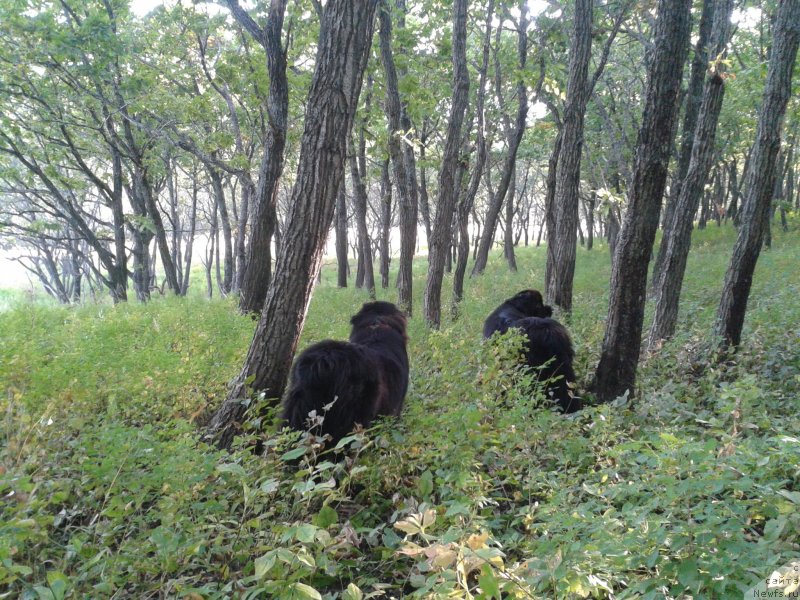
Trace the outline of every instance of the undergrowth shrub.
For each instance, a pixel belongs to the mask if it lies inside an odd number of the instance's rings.
[[[800,554],[800,444],[794,423],[800,382],[797,243],[778,232],[757,273],[742,349],[729,361],[718,363],[707,337],[734,232],[712,227],[696,234],[677,337],[641,361],[638,395],[566,416],[549,408],[535,377],[517,364],[521,338],[513,332],[487,343],[481,340],[481,322],[496,305],[523,288],[541,287],[545,249],[519,249],[517,274],[500,267],[473,281],[454,321],[428,332],[417,315],[409,324],[412,380],[403,415],[347,437],[333,450],[307,435],[276,430],[269,417],[238,439],[231,452],[222,452],[199,441],[204,415],[224,398],[227,383],[237,372],[253,330],[253,320],[237,315],[232,301],[189,299],[156,300],[146,305],[59,307],[22,303],[0,313],[0,408],[3,420],[0,471],[0,596],[31,598],[401,598],[733,598]],[[558,315],[576,342],[579,391],[589,382],[603,335],[609,254],[603,247],[579,254],[573,315]],[[363,290],[339,290],[327,272],[315,292],[301,346],[326,338],[346,339],[350,317],[367,298]],[[415,304],[420,307],[424,262],[418,263]]]

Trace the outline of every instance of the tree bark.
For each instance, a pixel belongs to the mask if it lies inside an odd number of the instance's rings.
[[[245,399],[251,389],[260,392],[270,405],[276,404],[283,393],[299,337],[303,327],[316,275],[320,267],[326,239],[332,219],[335,202],[344,173],[349,139],[371,41],[376,0],[327,0],[321,23],[316,66],[307,101],[305,124],[301,143],[298,167],[273,281],[270,285],[258,325],[241,373],[233,383],[228,397],[209,423],[208,436],[215,439],[220,446],[228,448],[246,410]]]
[[[547,272],[547,298],[566,311],[572,311],[572,292],[576,255],[576,232],[578,221],[580,170],[583,142],[584,119],[589,92],[588,70],[591,53],[593,10],[593,0],[576,0],[567,89],[567,102],[564,112],[561,144],[556,171],[555,190],[552,207],[554,215],[554,231],[548,231],[548,247],[553,246],[553,250],[548,252]]]
[[[413,310],[412,289],[412,268],[416,242],[418,191],[416,176],[416,161],[411,146],[402,140],[403,134],[411,129],[411,125],[399,93],[398,78],[392,51],[392,24],[391,9],[387,0],[380,0],[379,23],[380,51],[386,78],[386,112],[389,123],[389,134],[388,143],[398,200],[400,233],[400,252],[397,282],[399,307],[411,316]]]
[[[225,296],[229,294],[233,285],[233,256],[232,231],[221,175],[217,170],[209,166],[208,169],[216,202],[219,215],[219,224],[221,225],[223,257],[223,275],[220,284],[220,293]]]
[[[775,169],[784,117],[791,92],[792,73],[797,54],[800,37],[800,2],[796,0],[780,0],[773,29],[774,33],[765,90],[759,114],[756,137],[744,183],[745,193],[741,210],[739,232],[725,279],[715,325],[714,332],[722,341],[723,347],[729,349],[739,346],[754,271],[760,252],[765,225],[769,215],[771,198],[776,175]]]
[[[662,239],[661,246],[664,250],[663,267],[654,286],[656,304],[655,313],[649,334],[648,345],[652,350],[662,340],[672,337],[676,328],[680,295],[691,241],[692,223],[713,157],[717,126],[724,96],[724,64],[722,60],[730,34],[730,19],[733,8],[733,0],[717,0],[714,10],[714,24],[710,42],[711,54],[719,59],[712,63],[705,84],[695,130],[690,163],[672,214],[672,223],[669,229],[670,237]]]
[[[373,263],[372,248],[366,221],[367,201],[367,193],[357,162],[353,147],[348,159],[350,165],[351,179],[353,183],[353,203],[358,237],[359,259],[363,274],[363,287],[366,287],[371,299],[375,299],[376,296]]]
[[[633,392],[641,342],[648,265],[658,224],[675,127],[678,94],[689,41],[691,0],[659,0],[654,44],[649,72],[642,123],[637,140],[635,164],[627,211],[617,245],[612,271],[608,318],[601,356],[593,384],[594,391],[600,401],[609,401],[627,392]]]
[[[267,28],[261,29],[236,0],[225,0],[235,18],[263,47],[266,55],[269,75],[269,95],[267,100],[268,130],[264,145],[264,152],[260,166],[258,183],[252,200],[254,205],[250,238],[241,282],[239,307],[242,312],[257,312],[261,310],[271,279],[271,245],[276,226],[276,208],[280,177],[283,169],[288,115],[288,84],[286,74],[286,53],[282,46],[281,35],[287,0],[270,0]]]
[[[453,293],[451,313],[455,319],[458,313],[458,305],[463,297],[463,283],[469,257],[470,246],[469,231],[469,217],[473,209],[474,201],[482,175],[487,155],[487,144],[485,134],[485,95],[492,27],[492,21],[494,17],[495,0],[488,0],[485,21],[481,64],[479,72],[479,80],[475,104],[475,113],[477,124],[475,159],[469,183],[465,192],[460,198],[457,210],[458,234],[458,244],[456,264],[453,279]]]
[[[441,322],[441,290],[445,263],[450,246],[453,218],[457,199],[462,183],[457,180],[457,176],[462,127],[468,101],[469,85],[466,54],[466,46],[467,0],[455,0],[453,6],[453,22],[452,45],[453,79],[454,92],[439,178],[438,200],[431,238],[429,239],[428,274],[424,298],[424,318],[429,327],[438,329]]]
[[[392,218],[392,185],[389,170],[389,160],[388,158],[383,162],[381,184],[381,204],[380,223],[381,227],[380,250],[380,265],[381,285],[383,289],[389,288],[389,272],[391,259],[389,241]]]
[[[505,212],[504,249],[504,253],[509,269],[513,272],[517,272],[517,265],[514,251],[513,226],[513,222],[515,210],[516,182],[516,165],[513,170],[505,204]]]
[[[347,288],[348,265],[347,209],[345,185],[340,185],[336,203],[335,214],[336,258],[337,256],[337,284],[339,288]]]
[[[508,190],[516,161],[517,152],[526,128],[526,124],[528,109],[528,95],[527,86],[521,75],[525,70],[527,59],[527,3],[523,1],[520,5],[520,20],[518,24],[518,62],[520,75],[517,84],[517,92],[518,108],[513,130],[508,132],[508,150],[498,188],[492,198],[485,219],[477,255],[470,276],[476,276],[482,274],[488,262],[488,254],[492,247],[499,213]],[[496,66],[499,72],[499,61]]]
[[[673,216],[678,199],[687,174],[691,158],[698,114],[703,97],[705,76],[709,61],[708,46],[712,28],[716,0],[704,0],[699,25],[698,38],[694,50],[683,121],[681,141],[676,168],[672,178],[672,185],[664,208],[662,241],[653,266],[652,279],[653,291],[661,274],[665,258],[666,246],[664,242],[672,236]]]

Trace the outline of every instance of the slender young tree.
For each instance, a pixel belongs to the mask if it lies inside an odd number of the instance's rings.
[[[715,334],[720,337],[725,348],[734,348],[739,345],[754,271],[761,249],[766,222],[770,215],[771,201],[776,175],[775,165],[780,148],[781,134],[785,112],[791,92],[792,73],[797,55],[800,38],[800,0],[780,0],[773,28],[773,37],[768,71],[755,138],[744,183],[744,199],[741,207],[739,232],[725,279],[714,330]]]
[[[368,200],[365,186],[355,153],[355,144],[352,144],[350,154],[348,158],[353,188],[353,196],[354,214],[356,222],[357,233],[360,262],[363,269],[363,287],[367,288],[370,298],[374,299],[376,295],[373,264],[372,246],[368,231],[366,220],[367,204]]]
[[[439,175],[439,186],[436,213],[431,236],[429,240],[428,273],[424,299],[424,316],[428,326],[439,329],[441,320],[441,292],[446,256],[449,251],[456,200],[462,183],[457,180],[457,175],[462,126],[468,101],[469,87],[466,53],[467,0],[455,0],[453,7],[452,57],[454,85],[454,92],[442,163]]]
[[[347,147],[371,43],[376,0],[328,0],[323,11],[315,70],[308,97],[297,172],[273,280],[270,285],[258,325],[242,370],[232,385],[228,397],[209,423],[207,435],[223,447],[229,446],[246,409],[244,401],[250,390],[261,392],[271,405],[278,403],[285,387],[298,340],[303,327],[315,279],[320,267],[326,239],[332,220],[336,198],[345,171]]]
[[[655,259],[651,284],[655,286],[659,279],[664,264],[666,249],[665,241],[670,238],[674,221],[672,217],[689,168],[694,142],[697,121],[701,103],[704,97],[704,83],[709,61],[708,45],[714,18],[714,11],[716,0],[703,0],[697,41],[695,45],[684,111],[680,146],[676,168],[672,176],[672,183],[667,201],[664,208],[662,241]]]
[[[342,288],[347,287],[347,280],[349,268],[348,261],[347,215],[346,196],[345,185],[341,185],[337,197],[335,212],[335,227],[337,266],[337,285]]]
[[[592,4],[582,0],[576,4],[576,17],[574,25],[574,46],[570,58],[567,100],[563,121],[556,106],[549,104],[559,129],[548,163],[547,182],[545,201],[545,222],[548,237],[545,282],[548,297],[565,310],[571,310],[576,250],[576,233],[578,226],[579,189],[584,117],[588,100],[605,68],[613,42],[632,4],[630,0],[619,5],[618,11],[590,81],[584,72],[590,58],[593,13]],[[565,149],[565,139],[569,148]]]
[[[572,307],[572,283],[574,275],[576,252],[576,231],[578,220],[580,170],[583,141],[584,119],[588,97],[588,70],[591,53],[593,10],[593,0],[576,0],[567,89],[567,103],[564,111],[555,183],[555,194],[552,205],[554,231],[548,231],[548,259],[546,268],[547,298],[568,312]]]
[[[612,271],[608,318],[600,361],[596,371],[593,389],[601,401],[607,401],[633,390],[641,344],[648,265],[658,224],[674,133],[677,109],[677,97],[689,44],[691,0],[659,0],[654,43],[651,56],[642,122],[638,135],[632,184],[623,226],[618,239]]]
[[[392,189],[391,178],[389,172],[389,159],[387,158],[383,163],[381,173],[380,221],[380,242],[379,246],[381,285],[383,289],[389,288],[389,272],[391,257],[390,258],[389,241],[392,218]]]
[[[386,82],[386,112],[389,123],[389,135],[388,144],[397,195],[401,244],[397,281],[398,295],[398,304],[408,315],[412,314],[413,307],[412,294],[412,266],[416,240],[418,194],[416,174],[416,160],[411,146],[403,141],[403,133],[411,130],[411,123],[400,97],[398,79],[392,48],[392,13],[388,0],[381,0],[379,14],[379,28],[380,52],[385,72]],[[398,14],[402,14],[405,7],[398,7]]]
[[[463,283],[469,257],[469,217],[473,209],[474,201],[479,186],[487,156],[487,146],[484,108],[489,56],[491,42],[492,24],[495,4],[494,0],[488,0],[485,20],[482,53],[482,58],[479,69],[479,80],[475,103],[475,114],[477,125],[475,159],[467,188],[460,197],[457,209],[458,239],[457,256],[453,279],[453,295],[451,313],[454,317],[458,315],[458,306],[463,296]]]
[[[676,327],[680,294],[690,246],[693,217],[697,210],[713,157],[716,130],[724,94],[724,54],[730,35],[730,19],[733,7],[733,0],[716,0],[713,29],[710,42],[711,55],[716,57],[709,67],[695,130],[690,163],[671,216],[673,222],[669,228],[670,236],[662,240],[661,246],[664,250],[663,267],[654,285],[656,308],[648,339],[648,345],[651,349],[662,340],[672,337]]]
[[[488,256],[493,244],[497,220],[509,187],[514,170],[518,149],[526,129],[528,108],[528,91],[523,75],[526,66],[527,56],[527,29],[528,23],[527,2],[523,0],[519,4],[520,18],[517,24],[518,34],[518,61],[519,71],[517,83],[517,98],[518,104],[513,129],[508,132],[508,147],[500,180],[497,189],[492,196],[485,220],[475,261],[470,276],[476,276],[482,274],[488,262]],[[544,77],[541,77],[536,90],[537,97]]]
[[[239,307],[242,312],[258,312],[262,308],[271,277],[271,246],[277,223],[276,208],[280,176],[283,169],[288,113],[288,84],[286,74],[286,52],[282,45],[282,32],[287,0],[271,0],[265,28],[260,27],[236,0],[226,0],[230,11],[237,20],[263,48],[266,55],[269,75],[269,94],[267,100],[268,129],[253,202],[254,206],[250,237],[245,262],[239,269],[245,269],[240,281],[240,298]]]

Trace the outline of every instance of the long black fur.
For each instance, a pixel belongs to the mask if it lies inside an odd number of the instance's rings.
[[[294,430],[312,430],[317,435],[330,434],[334,444],[353,430],[357,423],[367,427],[380,415],[399,415],[407,392],[409,369],[405,316],[392,303],[379,301],[364,304],[362,308],[351,320],[352,331],[348,342],[329,340],[322,341],[309,347],[296,360],[291,371],[291,385],[285,397],[282,417]],[[309,423],[309,414],[312,410],[323,417],[321,424],[317,421]]]
[[[528,340],[524,350],[525,363],[536,370],[539,381],[548,381],[546,392],[557,401],[562,411],[569,413],[582,409],[582,403],[580,398],[573,396],[569,386],[577,380],[573,369],[574,351],[570,337],[566,329],[558,322],[551,318],[553,308],[544,304],[541,293],[536,290],[524,290],[507,300],[491,313],[484,323],[483,336],[488,339],[495,333],[504,333],[513,327],[519,329],[525,333]]]

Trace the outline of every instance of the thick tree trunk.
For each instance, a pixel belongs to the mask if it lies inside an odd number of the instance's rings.
[[[266,28],[262,30],[239,5],[237,0],[226,0],[233,15],[263,47],[266,55],[269,75],[269,94],[267,102],[268,128],[255,194],[252,199],[254,206],[250,238],[241,282],[239,307],[242,312],[257,312],[261,310],[271,279],[271,242],[277,226],[276,208],[280,177],[283,169],[288,115],[288,86],[286,74],[286,55],[282,45],[281,35],[287,0],[271,0]]]
[[[380,51],[386,78],[386,112],[389,124],[389,134],[388,143],[397,194],[399,211],[400,241],[401,245],[397,281],[399,307],[410,316],[413,310],[412,289],[412,275],[413,259],[416,243],[418,192],[416,176],[416,161],[411,146],[402,139],[403,134],[411,129],[411,124],[400,98],[397,73],[392,50],[392,31],[391,8],[387,0],[380,0],[379,21]]]
[[[726,348],[739,346],[754,271],[760,251],[765,224],[769,216],[770,204],[776,174],[775,169],[784,117],[791,92],[792,73],[797,54],[800,37],[800,0],[780,0],[773,28],[773,38],[767,77],[750,163],[744,181],[745,195],[742,206],[739,233],[725,279],[714,331]]]
[[[347,279],[349,267],[348,262],[347,212],[346,201],[346,193],[344,185],[340,185],[336,203],[335,214],[336,258],[337,256],[337,283],[338,287],[343,288],[347,287]]]
[[[424,318],[429,326],[438,329],[441,321],[441,290],[446,256],[449,252],[453,219],[457,199],[462,183],[457,180],[457,176],[462,127],[468,101],[469,85],[466,57],[466,46],[467,0],[455,0],[453,6],[452,58],[453,65],[454,92],[439,178],[438,200],[431,238],[429,239],[428,274],[424,298]]]
[[[567,102],[564,113],[561,144],[556,171],[555,194],[552,207],[554,214],[555,231],[548,231],[548,246],[553,248],[548,251],[547,278],[547,298],[566,311],[572,311],[572,293],[576,254],[576,233],[578,221],[580,171],[583,142],[584,119],[589,92],[588,70],[591,53],[593,10],[593,0],[576,0],[567,89]]]
[[[593,386],[600,401],[608,401],[633,390],[641,344],[648,265],[658,224],[675,127],[678,94],[689,41],[691,0],[659,0],[654,43],[645,96],[645,105],[637,142],[635,164],[627,211],[617,245],[612,273],[607,323],[600,361],[598,365]]]
[[[716,130],[724,95],[724,64],[722,60],[729,37],[731,12],[733,8],[733,0],[717,0],[710,46],[712,55],[720,58],[712,64],[709,75],[705,83],[694,135],[690,164],[672,214],[673,222],[668,230],[672,236],[662,240],[661,246],[664,250],[663,268],[654,286],[656,304],[655,313],[649,334],[648,345],[653,350],[661,340],[670,338],[674,333],[677,324],[679,301],[691,240],[692,223],[712,160],[716,135]]]
[[[703,97],[703,90],[706,72],[709,62],[708,46],[712,28],[716,0],[704,0],[699,25],[698,37],[694,51],[682,125],[681,141],[676,168],[672,177],[672,184],[668,198],[664,208],[662,241],[653,266],[652,284],[654,287],[661,274],[665,258],[666,246],[663,242],[672,236],[673,216],[690,163],[698,115]]]
[[[321,23],[316,66],[307,101],[305,125],[301,142],[299,162],[285,227],[283,244],[279,252],[273,281],[269,289],[257,328],[241,373],[233,383],[227,399],[209,423],[208,435],[224,448],[229,446],[246,409],[243,401],[251,389],[262,393],[270,404],[276,404],[283,393],[298,340],[303,327],[316,275],[319,269],[336,199],[344,173],[349,139],[371,41],[376,0],[327,0]]]

